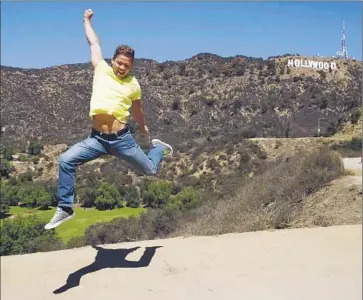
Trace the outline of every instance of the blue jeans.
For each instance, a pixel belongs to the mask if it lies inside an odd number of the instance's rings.
[[[113,140],[107,140],[97,135],[92,134],[82,141],[77,143],[60,155],[59,160],[58,198],[58,206],[72,207],[74,202],[74,189],[76,170],[77,167],[85,163],[105,155],[112,155],[120,158],[124,160],[137,170],[146,175],[155,175],[160,162],[164,155],[164,147],[160,145],[154,145],[146,155],[136,142],[128,129],[126,133]]]

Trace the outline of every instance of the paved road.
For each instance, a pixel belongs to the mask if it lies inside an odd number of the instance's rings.
[[[360,157],[356,157],[354,158],[343,158],[343,162],[346,169],[357,170],[361,170],[362,168],[361,158]]]
[[[133,300],[220,300],[224,298],[230,300],[362,300],[362,227],[358,225],[308,229],[295,229],[270,232],[253,232],[241,234],[230,234],[217,237],[202,237],[180,238],[109,245],[97,250],[90,247],[54,252],[6,257],[1,258],[1,300],[13,300],[17,299],[36,300],[61,299],[74,300],[124,299]],[[128,249],[136,246],[142,247],[127,255]],[[69,285],[74,287],[67,289],[64,285],[70,273]],[[145,247],[162,246],[159,248],[145,248]],[[53,294],[56,289],[59,293]]]

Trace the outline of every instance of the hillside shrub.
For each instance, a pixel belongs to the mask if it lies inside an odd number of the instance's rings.
[[[327,149],[323,148],[312,152],[299,152],[295,156],[285,159],[281,159],[272,165],[263,173],[244,180],[237,189],[234,196],[218,202],[211,206],[209,202],[200,206],[193,214],[192,222],[182,222],[183,226],[176,231],[175,235],[193,234],[198,235],[210,235],[237,232],[264,230],[271,228],[286,228],[299,213],[302,201],[308,196],[316,192],[326,184],[330,182],[342,174],[344,167],[339,155]]]
[[[1,230],[0,245],[0,253],[2,256],[9,255],[13,255],[58,250],[64,248],[64,244],[56,235],[54,230],[45,230],[44,228],[45,222],[36,215],[24,217],[19,216],[12,220],[7,219],[3,221]]]

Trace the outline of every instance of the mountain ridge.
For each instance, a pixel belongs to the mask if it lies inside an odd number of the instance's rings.
[[[317,134],[318,118],[322,119],[320,126],[322,135],[331,135],[341,128],[356,112],[361,100],[361,66],[358,62],[319,57],[319,60],[335,60],[339,69],[327,71],[303,68],[289,68],[286,63],[287,59],[301,56],[284,55],[267,59],[251,57],[240,55],[225,57],[210,53],[200,53],[182,61],[168,61],[160,63],[151,59],[136,59],[132,74],[136,76],[142,87],[146,119],[153,134],[177,144],[203,136],[211,136],[224,132],[237,132],[248,137],[296,137],[313,136]],[[1,66],[2,89],[1,120],[2,135],[8,144],[23,144],[25,139],[30,140],[35,139],[47,144],[64,143],[71,144],[85,137],[89,132],[91,126],[88,111],[92,85],[92,69],[90,63],[77,63],[37,69],[26,69]],[[139,130],[131,120],[133,133]]]

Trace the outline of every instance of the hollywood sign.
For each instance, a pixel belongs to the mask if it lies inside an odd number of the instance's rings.
[[[288,67],[301,67],[306,68],[321,69],[330,70],[328,69],[336,70],[337,68],[337,64],[334,62],[329,63],[327,62],[316,61],[299,59],[289,59],[288,62]]]

